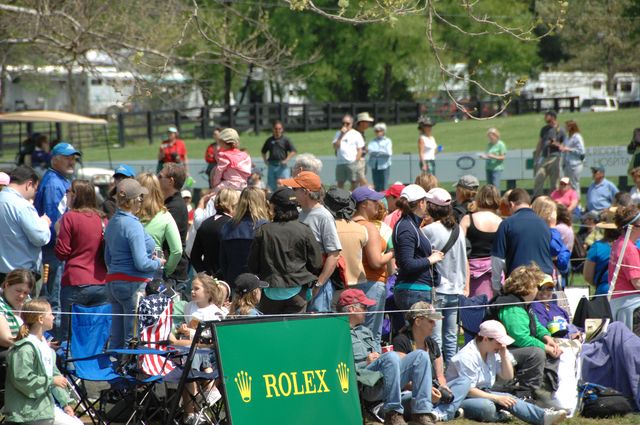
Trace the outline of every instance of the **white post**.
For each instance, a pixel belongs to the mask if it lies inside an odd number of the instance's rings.
[[[626,225],[626,230],[623,245],[619,255],[610,285],[609,290],[606,298],[610,301],[613,293],[621,265],[627,246],[628,242],[630,238],[630,235],[633,229],[633,224]]]

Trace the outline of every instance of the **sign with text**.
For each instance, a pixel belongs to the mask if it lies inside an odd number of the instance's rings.
[[[349,324],[347,317],[313,317],[309,318],[251,320],[216,324],[215,329],[219,356],[218,360],[224,383],[227,409],[232,425],[324,425],[329,424],[360,425],[362,420],[355,374]]]

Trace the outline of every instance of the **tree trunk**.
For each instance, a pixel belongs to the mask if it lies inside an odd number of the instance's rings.
[[[225,107],[229,107],[231,104],[232,76],[232,72],[230,68],[225,66],[224,71],[224,103]]]

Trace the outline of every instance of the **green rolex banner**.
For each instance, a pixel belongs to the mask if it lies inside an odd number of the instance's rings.
[[[309,316],[308,318],[264,319],[247,320],[216,324],[215,329],[219,357],[218,361],[224,382],[227,411],[233,425],[324,425],[328,424],[357,425],[362,424],[362,419],[355,373],[348,317],[317,317]]]

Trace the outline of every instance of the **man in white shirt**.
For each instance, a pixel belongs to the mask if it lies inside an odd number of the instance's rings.
[[[346,181],[351,181],[351,190],[355,189],[358,185],[366,185],[365,171],[364,152],[365,145],[364,134],[374,120],[366,111],[357,115],[356,125],[353,129],[353,118],[349,115],[344,115],[341,130],[337,132],[333,142],[333,146],[337,156],[336,175],[336,180],[338,188],[343,188]]]

